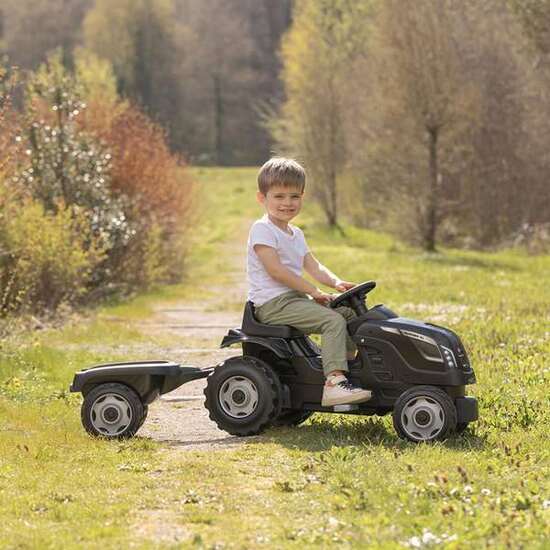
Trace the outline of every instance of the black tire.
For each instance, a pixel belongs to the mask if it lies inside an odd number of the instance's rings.
[[[148,405],[143,405],[143,412],[142,417],[139,424],[138,429],[140,429],[144,423],[147,417],[148,413]]]
[[[467,429],[470,423],[471,422],[460,422],[456,424],[455,432],[456,434],[460,434],[464,433]]]
[[[399,437],[416,443],[443,440],[456,430],[457,422],[457,412],[453,401],[446,392],[436,387],[424,385],[411,388],[403,393],[396,401],[393,413],[393,421],[394,427]]]
[[[277,417],[273,423],[273,425],[277,427],[290,426],[297,426],[304,422],[313,415],[313,411],[295,410],[291,409],[287,409],[282,411],[280,415]]]
[[[90,435],[114,439],[122,439],[132,437],[137,431],[145,419],[143,404],[138,394],[128,386],[118,383],[103,383],[93,388],[85,397],[81,409],[81,420],[84,427]]]
[[[228,359],[215,368],[214,372],[207,378],[207,385],[204,391],[206,397],[205,406],[208,410],[210,419],[216,423],[219,428],[233,435],[242,436],[250,436],[260,433],[272,424],[275,419],[280,415],[282,402],[282,388],[277,375],[265,362],[253,357],[242,356]]]

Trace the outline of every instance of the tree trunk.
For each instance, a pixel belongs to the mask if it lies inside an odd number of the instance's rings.
[[[338,125],[337,116],[337,111],[338,107],[336,102],[332,78],[329,81],[330,106],[329,117],[329,156],[327,160],[328,164],[328,185],[329,207],[330,213],[329,220],[329,224],[332,228],[338,225],[337,183],[336,169],[337,157],[337,129]]]
[[[336,227],[337,223],[333,213],[330,208],[326,208],[325,210],[325,214],[327,218],[327,222],[330,228]]]
[[[223,106],[221,86],[221,79],[219,74],[214,74],[213,77],[214,101],[215,123],[215,142],[216,164],[221,166],[224,162],[222,133],[223,131]]]
[[[333,227],[338,224],[337,194],[336,179],[336,175],[332,164],[329,171],[329,197],[330,195],[329,204],[329,217],[328,221],[330,226]]]
[[[135,90],[138,100],[144,109],[154,115],[154,105],[153,82],[154,76],[152,67],[151,50],[150,30],[146,21],[140,19],[135,30],[134,41],[136,50],[133,70],[133,74]],[[151,17],[150,12],[146,15]]]
[[[324,209],[328,224],[331,229],[336,229],[343,237],[347,236],[344,230],[338,222],[337,193],[336,175],[335,170],[331,169],[329,172],[329,186],[328,193],[329,197],[326,201],[326,206]]]
[[[436,247],[435,238],[437,227],[438,181],[438,146],[439,128],[428,128],[429,142],[429,192],[427,200],[426,223],[426,230],[424,240],[424,246],[427,251],[435,251]]]

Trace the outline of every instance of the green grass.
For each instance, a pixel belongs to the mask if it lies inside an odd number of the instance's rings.
[[[429,255],[377,233],[345,226],[346,237],[323,228],[317,208],[308,204],[298,220],[318,258],[344,278],[357,281],[375,279],[379,286],[368,296],[371,304],[382,302],[401,314],[431,320],[457,330],[467,345],[479,380],[472,390],[480,402],[480,420],[462,437],[434,445],[413,445],[397,439],[389,418],[366,418],[316,414],[300,428],[274,430],[236,450],[187,451],[140,438],[120,443],[88,439],[79,422],[79,397],[66,392],[74,371],[89,364],[124,357],[115,344],[169,343],[170,339],[142,334],[133,323],[150,315],[154,304],[195,298],[211,285],[228,283],[227,259],[250,220],[262,213],[254,200],[254,169],[194,169],[202,196],[189,258],[187,275],[183,284],[161,288],[129,302],[110,305],[65,328],[26,334],[0,342],[0,547],[19,548],[136,547],[287,548],[344,546],[358,548],[437,547],[452,548],[548,548],[550,537],[549,415],[550,293],[547,287],[550,257],[531,257],[516,249],[493,254],[452,250]],[[160,525],[154,536],[139,529],[153,519]],[[106,344],[106,351],[90,351],[89,344]],[[241,307],[219,297],[224,307]]]

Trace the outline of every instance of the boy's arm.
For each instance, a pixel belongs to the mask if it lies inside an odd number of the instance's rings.
[[[304,259],[304,269],[317,281],[325,285],[333,288],[341,292],[343,292],[356,286],[355,283],[344,281],[339,278],[325,266],[319,262],[311,252],[308,252]]]
[[[310,295],[319,303],[327,305],[332,300],[332,296],[320,290],[303,278],[293,273],[282,264],[276,250],[271,246],[256,244],[254,249],[261,262],[269,275],[275,280],[294,290],[306,293]]]

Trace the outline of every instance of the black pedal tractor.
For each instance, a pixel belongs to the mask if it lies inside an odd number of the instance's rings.
[[[372,398],[364,403],[327,408],[320,405],[324,383],[320,349],[309,337],[292,327],[260,324],[255,318],[253,303],[246,303],[241,329],[231,329],[222,342],[222,347],[240,343],[244,355],[231,358],[219,365],[208,379],[205,394],[210,417],[222,429],[236,435],[253,435],[272,425],[297,425],[304,421],[314,412],[384,415],[392,412],[394,426],[399,437],[415,442],[442,440],[454,432],[461,432],[479,416],[476,398],[466,396],[466,386],[477,381],[463,345],[458,336],[450,330],[436,325],[400,317],[382,304],[367,309],[366,296],[377,284],[369,280],[335,298],[329,307],[348,306],[356,312],[356,318],[349,322],[347,328],[358,349],[358,356],[350,364],[349,378],[353,384],[372,391]]]
[[[242,355],[231,358],[212,368],[204,369],[163,361],[147,361],[103,364],[76,373],[70,391],[83,392],[82,423],[90,434],[107,438],[132,437],[145,421],[149,404],[162,394],[169,392],[191,380],[207,378],[205,405],[213,421],[228,433],[241,436],[256,435],[271,426],[297,426],[315,412],[379,415],[393,414],[393,424],[399,437],[415,442],[443,440],[453,433],[463,432],[471,422],[479,418],[476,398],[466,396],[466,386],[476,382],[475,375],[460,338],[451,330],[432,324],[400,317],[382,304],[367,309],[366,296],[377,284],[369,280],[334,298],[329,307],[348,306],[356,312],[356,318],[348,322],[347,328],[358,349],[357,357],[349,363],[349,378],[353,384],[372,391],[372,399],[360,404],[323,407],[321,403],[324,381],[320,349],[308,336],[290,326],[264,325],[255,320],[253,303],[246,304],[241,328],[231,329],[223,339],[221,347],[242,344]]]

